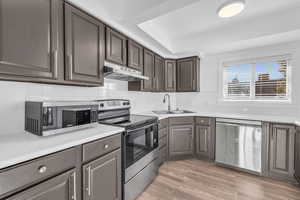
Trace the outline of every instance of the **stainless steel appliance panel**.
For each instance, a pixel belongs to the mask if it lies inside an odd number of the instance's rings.
[[[133,200],[137,198],[155,178],[157,176],[158,172],[158,168],[159,164],[158,159],[156,159],[151,162],[133,178],[126,183],[125,183],[124,187],[125,191],[124,200]]]
[[[131,179],[137,174],[145,168],[148,164],[154,160],[156,160],[159,156],[159,152],[158,148],[148,154],[138,161],[129,167],[125,170],[125,182],[127,182]]]
[[[216,126],[216,162],[219,163],[236,167],[248,170],[257,173],[261,173],[261,166],[262,132],[261,123],[252,121],[250,122],[241,120],[237,121],[227,120],[222,119],[217,121]]]

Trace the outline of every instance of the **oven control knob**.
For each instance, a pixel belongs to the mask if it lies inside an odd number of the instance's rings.
[[[100,107],[104,107],[104,104],[102,103],[101,102]]]

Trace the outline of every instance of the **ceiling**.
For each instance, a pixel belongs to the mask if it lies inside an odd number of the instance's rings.
[[[227,0],[129,0],[69,0],[78,6],[88,11],[105,22],[141,43],[147,47],[166,57],[177,57],[195,54],[201,55],[212,54],[253,47],[300,40],[300,0],[246,0],[246,10],[239,15],[232,18],[223,19],[218,17],[216,12],[220,5]]]

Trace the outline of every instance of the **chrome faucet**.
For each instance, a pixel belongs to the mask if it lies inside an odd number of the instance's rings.
[[[164,96],[163,103],[167,102],[166,101],[166,97],[168,97],[168,109],[169,113],[171,110],[170,99],[170,95],[169,94],[165,94]]]

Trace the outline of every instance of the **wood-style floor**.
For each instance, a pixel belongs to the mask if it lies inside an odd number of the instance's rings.
[[[300,200],[300,187],[283,182],[236,171],[220,167],[208,162],[196,160],[185,160],[181,161],[175,161],[164,164],[160,169],[159,174],[155,180],[137,200]]]

